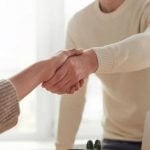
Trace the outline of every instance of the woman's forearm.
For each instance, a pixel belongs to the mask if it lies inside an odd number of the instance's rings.
[[[41,83],[48,80],[55,74],[56,70],[60,68],[66,61],[68,58],[69,57],[82,54],[82,50],[78,50],[72,49],[74,50],[67,51],[63,51],[50,59],[49,59],[42,61],[36,63],[32,65],[23,71],[16,75],[10,78],[10,80],[16,89],[17,95],[19,100],[20,100],[33,90],[33,89]]]
[[[42,62],[38,62],[32,65],[18,74],[10,78],[10,80],[16,89],[18,98],[20,100],[24,97],[29,93],[37,86],[42,82],[43,82],[45,74],[46,74],[46,67],[48,67],[48,65],[47,61],[40,61]]]
[[[14,76],[9,79],[11,81],[5,80],[1,80],[0,83],[0,133],[5,131],[14,126],[15,126],[18,120],[19,112],[19,104],[17,100],[21,100],[23,98],[29,93],[37,86],[41,83],[48,80],[54,76],[57,69],[59,69],[65,62],[68,58],[68,57],[76,55],[82,54],[82,51],[74,50],[67,51],[69,52],[64,51],[49,59],[35,63],[26,69]]]

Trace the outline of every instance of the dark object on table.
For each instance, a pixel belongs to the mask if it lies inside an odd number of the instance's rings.
[[[92,140],[88,140],[86,145],[86,149],[79,148],[67,149],[70,150],[101,150],[101,141],[100,140],[96,140],[93,144],[93,141]]]
[[[89,140],[86,145],[86,150],[101,150],[101,144],[100,140],[96,140],[94,144],[93,144],[92,140]]]
[[[96,140],[94,144],[94,150],[101,150],[101,144],[100,140]]]
[[[93,150],[94,148],[93,142],[90,140],[89,140],[86,145],[86,149],[89,150]]]

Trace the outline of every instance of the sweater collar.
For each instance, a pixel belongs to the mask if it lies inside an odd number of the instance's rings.
[[[132,5],[134,0],[126,0],[123,2],[124,3],[120,5],[115,11],[108,13],[103,12],[100,8],[99,5],[99,1],[97,0],[95,0],[95,7],[94,5],[95,9],[95,10],[97,14],[97,16],[101,18],[101,19],[108,20],[113,19],[119,16],[124,13],[128,13],[127,12],[130,6],[131,8]]]

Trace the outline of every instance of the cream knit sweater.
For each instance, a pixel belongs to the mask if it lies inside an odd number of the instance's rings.
[[[111,13],[103,13],[99,8],[99,4],[97,0],[76,14],[70,22],[68,29],[67,44],[67,48],[82,48],[86,49],[91,48],[96,52],[99,63],[99,68],[95,75],[102,81],[103,87],[103,98],[105,118],[103,124],[104,131],[103,138],[114,139],[133,141],[141,141],[142,139],[144,125],[145,115],[148,110],[150,110],[150,0],[127,0],[115,11]],[[72,147],[73,142],[80,123],[85,102],[86,85],[78,92],[73,95],[63,95],[60,108],[60,114],[57,139],[56,144],[58,150],[65,150]],[[90,100],[94,102],[94,98]]]

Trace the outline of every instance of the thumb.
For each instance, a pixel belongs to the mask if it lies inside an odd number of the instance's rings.
[[[73,56],[77,56],[83,54],[83,50],[79,49],[78,50],[74,49],[70,49],[72,50],[65,50],[61,51],[58,55],[57,54],[55,58],[58,58],[55,60],[57,60],[55,64],[55,65],[58,70],[60,66],[61,68],[62,64],[63,66],[64,64],[69,57]]]
[[[65,51],[65,52],[67,56],[68,57],[75,56],[83,54],[83,50],[81,49],[70,49],[72,50]]]

